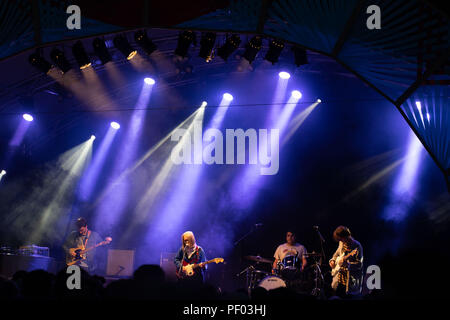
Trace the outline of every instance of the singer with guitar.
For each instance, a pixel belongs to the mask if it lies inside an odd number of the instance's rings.
[[[97,232],[88,229],[87,220],[81,217],[76,220],[75,224],[77,229],[68,235],[63,245],[63,248],[66,254],[66,265],[73,265],[75,264],[81,267],[91,274],[95,274],[98,270],[99,265],[96,250],[97,247],[111,243],[112,238],[106,238],[106,240],[102,241],[103,240]]]
[[[182,285],[194,286],[203,284],[205,279],[206,265],[206,258],[204,250],[196,244],[195,236],[191,231],[187,231],[181,235],[182,245],[174,259],[177,272],[178,282]]]
[[[340,226],[335,229],[333,236],[334,240],[339,242],[338,248],[329,262],[330,266],[332,269],[331,273],[333,277],[332,288],[337,296],[344,298],[353,295],[360,294],[361,290],[362,274],[363,252],[361,244],[351,236],[350,229],[344,226]]]

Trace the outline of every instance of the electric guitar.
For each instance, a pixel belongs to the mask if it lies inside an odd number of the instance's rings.
[[[70,248],[69,250],[69,254],[66,262],[67,266],[69,266],[77,263],[78,261],[87,259],[85,253],[100,246],[107,245],[112,241],[112,237],[106,237],[105,240],[91,247],[87,248],[87,249],[82,246],[75,248]]]
[[[214,258],[214,259],[206,261],[201,263],[195,264],[190,264],[184,265],[181,269],[181,271],[177,271],[176,274],[179,278],[183,278],[186,276],[191,277],[195,274],[195,270],[194,269],[203,267],[204,266],[211,263],[215,262],[216,264],[225,262],[223,258]],[[185,263],[183,260],[183,264]]]
[[[345,252],[341,253],[341,255],[337,257],[336,261],[335,262],[335,267],[331,270],[331,274],[333,278],[340,270],[344,262],[350,257],[354,255],[358,252],[358,250],[357,248],[352,251],[349,254],[345,255]]]

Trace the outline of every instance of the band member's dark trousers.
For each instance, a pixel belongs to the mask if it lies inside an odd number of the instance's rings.
[[[345,298],[347,296],[346,291],[346,286],[340,283],[339,283],[336,289],[336,293],[335,291],[336,296],[340,297],[341,298]]]

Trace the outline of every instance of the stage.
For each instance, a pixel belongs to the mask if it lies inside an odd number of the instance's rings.
[[[150,300],[275,301],[279,300],[318,301],[341,300],[372,301],[448,298],[445,266],[449,264],[450,170],[450,140],[448,15],[433,1],[402,1],[394,7],[387,0],[369,4],[362,1],[212,1],[155,3],[141,0],[108,5],[89,1],[60,2],[36,1],[32,4],[5,0],[0,6],[0,50],[0,268],[3,296],[15,300],[43,298],[47,299]],[[65,283],[80,265],[81,290],[69,290]],[[202,285],[190,287],[182,279],[202,275]],[[194,305],[188,305],[187,316],[198,315]]]

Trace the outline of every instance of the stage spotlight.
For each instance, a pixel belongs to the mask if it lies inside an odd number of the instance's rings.
[[[183,58],[187,56],[187,53],[192,42],[195,42],[195,36],[194,32],[190,31],[185,31],[179,35],[177,47],[174,53],[179,56]]]
[[[144,82],[147,84],[151,85],[155,84],[155,80],[151,78],[148,77],[144,79]]]
[[[285,71],[279,73],[279,77],[283,79],[288,79],[290,78],[290,74],[287,72],[283,72]]]
[[[120,128],[120,124],[116,122],[112,121],[114,122],[110,122],[112,123],[110,124],[112,128],[118,130]]]
[[[157,48],[157,46],[149,39],[145,30],[136,31],[134,35],[136,43],[149,55],[151,55]]]
[[[253,62],[262,46],[262,38],[258,36],[254,36],[246,45],[246,49],[243,55],[243,56],[250,64]]]
[[[292,91],[291,95],[295,98],[298,99],[300,99],[302,96],[301,92],[297,90],[293,90],[295,91]]]
[[[129,60],[130,60],[136,55],[137,51],[132,48],[128,41],[124,36],[119,35],[114,38],[113,42],[116,48]]]
[[[293,49],[294,55],[295,65],[298,67],[302,65],[308,64],[307,56],[306,54],[306,50],[295,46],[291,48]]]
[[[35,67],[39,70],[46,74],[48,74],[48,73],[52,67],[52,65],[38,54],[39,53],[34,53],[29,56],[29,61],[31,65]]]
[[[280,55],[284,47],[284,43],[276,40],[272,40],[269,45],[269,49],[265,56],[265,60],[266,60],[274,64],[277,62]]]
[[[233,100],[233,96],[231,94],[227,93],[226,92],[223,96],[224,99],[228,101],[232,101]]]
[[[65,73],[71,69],[72,68],[70,64],[63,54],[63,52],[56,48],[51,51],[50,56],[53,61],[60,70],[64,73]]]
[[[200,45],[199,57],[203,58],[207,62],[211,61],[214,57],[214,53],[213,49],[215,42],[216,38],[216,34],[208,32],[209,33],[203,33],[201,38]]]
[[[322,102],[321,99],[317,99],[317,102],[320,103]]]
[[[95,38],[93,41],[93,46],[95,54],[98,56],[103,65],[112,60],[111,56],[106,46],[105,41],[99,38]]]
[[[4,170],[3,169],[0,173],[0,176],[6,175],[6,171]]]
[[[23,118],[27,121],[33,121],[33,116],[31,115],[35,113],[34,99],[33,96],[29,95],[25,95],[18,98],[18,102],[20,105],[20,110],[23,114]]]
[[[29,122],[33,121],[34,118],[33,117],[31,114],[26,113],[24,114],[23,115],[23,119]]]
[[[89,58],[87,54],[81,41],[77,41],[72,48],[72,52],[80,67],[80,69],[84,69],[92,65]]]
[[[221,58],[226,61],[229,56],[238,48],[241,42],[239,35],[235,34],[234,33],[231,37],[227,37],[226,41],[224,45],[218,49],[217,54]]]
[[[205,101],[203,101],[201,105],[201,107],[206,107],[207,106],[207,102]]]
[[[95,140],[96,139],[95,135],[91,135],[90,140]]]

